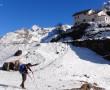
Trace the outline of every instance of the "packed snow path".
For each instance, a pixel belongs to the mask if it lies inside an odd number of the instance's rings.
[[[29,53],[24,54],[24,59],[27,55],[28,56],[26,60],[28,62],[37,63],[35,62],[41,63],[37,66],[32,68],[34,72],[34,76],[30,73],[32,80],[29,76],[25,84],[27,90],[63,90],[75,88],[80,88],[84,80],[85,81],[92,83],[96,83],[101,87],[103,87],[107,89],[105,90],[110,90],[110,62],[105,60],[100,56],[99,56],[90,50],[85,48],[74,47],[71,45],[64,44],[60,43],[52,43],[50,44],[41,44],[41,45],[37,47],[33,47],[29,48],[28,46],[24,48],[23,46],[23,49],[24,51]],[[18,73],[20,72],[15,72],[11,71],[11,72],[0,71],[0,90],[21,90],[19,87],[19,86],[21,82],[21,75]]]

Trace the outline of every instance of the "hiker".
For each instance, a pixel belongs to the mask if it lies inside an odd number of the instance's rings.
[[[32,72],[33,75],[32,69],[31,71],[30,67],[38,65],[39,64],[33,64],[33,65],[30,63],[27,64],[20,64],[19,67],[19,71],[22,76],[22,84],[21,82],[20,86],[25,89],[24,84],[25,80],[26,82],[27,76],[29,74],[28,70]]]

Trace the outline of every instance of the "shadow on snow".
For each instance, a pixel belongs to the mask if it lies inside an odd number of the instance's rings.
[[[70,44],[69,44],[71,49],[74,51],[75,51],[75,52],[79,57],[81,59],[95,63],[104,64],[110,64],[110,61],[108,61],[102,57],[91,50],[87,48],[79,47],[74,46]]]
[[[0,84],[0,87],[9,88],[15,88],[22,89],[20,87],[12,85]]]

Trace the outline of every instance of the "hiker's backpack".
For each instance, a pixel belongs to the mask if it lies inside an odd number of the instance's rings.
[[[28,73],[27,69],[25,64],[21,64],[20,66],[19,64],[19,72],[22,74]]]

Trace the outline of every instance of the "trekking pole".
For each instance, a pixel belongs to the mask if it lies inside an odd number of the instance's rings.
[[[28,77],[32,80],[32,78],[28,73]]]
[[[34,79],[35,81],[35,78],[34,73],[32,73]]]
[[[32,73],[33,77],[33,81],[35,84],[35,88],[39,89],[38,88],[37,83],[36,84],[34,73]]]

